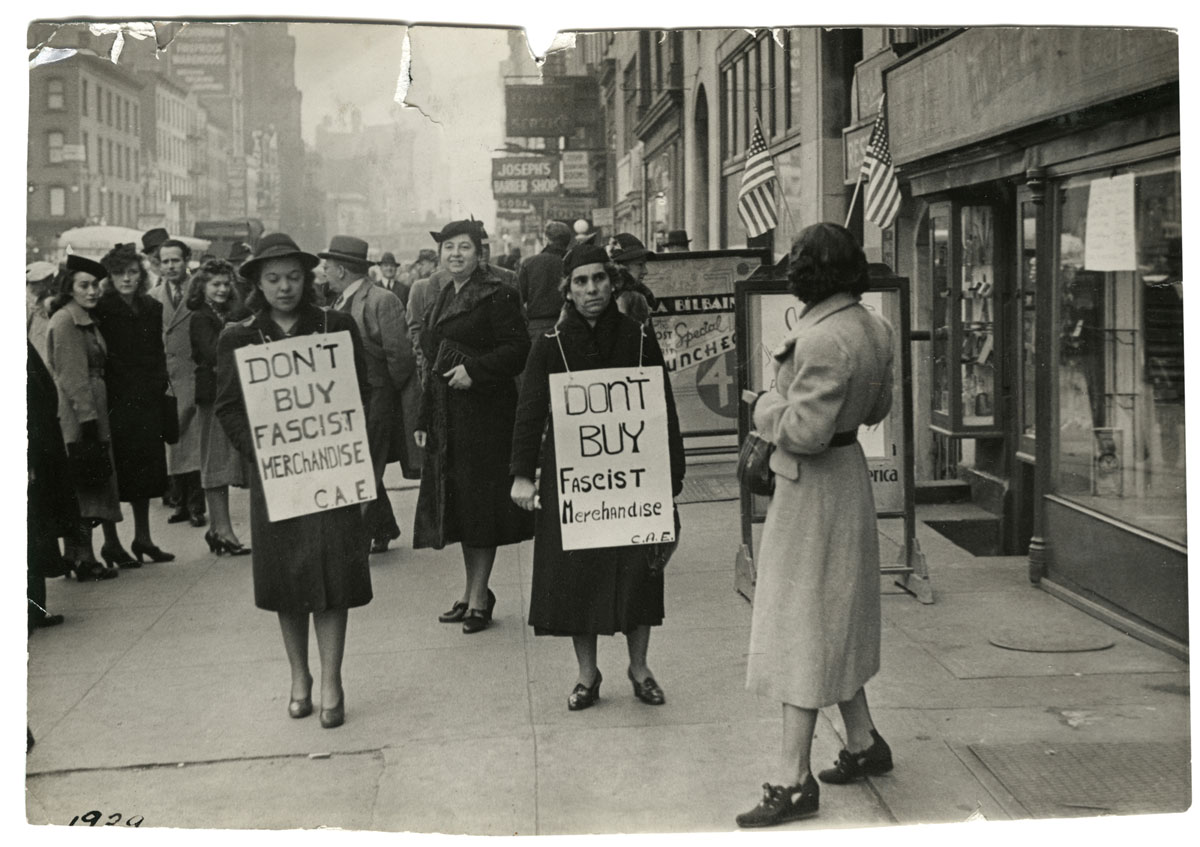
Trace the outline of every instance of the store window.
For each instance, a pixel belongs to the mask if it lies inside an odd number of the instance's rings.
[[[1038,218],[1040,206],[1029,198],[1019,203],[1018,285],[1018,317],[1020,340],[1018,349],[1020,358],[1019,370],[1021,387],[1019,400],[1020,430],[1022,441],[1022,449],[1031,454],[1036,450],[1033,441],[1035,436],[1037,364],[1036,352],[1036,289],[1037,285],[1036,242]]]
[[[46,106],[48,110],[62,110],[65,106],[65,89],[64,80],[57,78],[52,78],[47,81],[47,97]]]
[[[1180,158],[1176,158],[1071,178],[1059,187],[1057,300],[1058,304],[1058,429],[1056,493],[1121,521],[1181,543],[1186,543],[1186,492],[1184,342]]]

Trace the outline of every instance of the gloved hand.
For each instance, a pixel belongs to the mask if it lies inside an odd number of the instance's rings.
[[[90,420],[81,423],[81,441],[88,442],[99,442],[100,438],[99,429],[97,420]]]

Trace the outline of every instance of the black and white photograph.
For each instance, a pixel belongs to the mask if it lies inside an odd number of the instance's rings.
[[[25,492],[14,473],[5,502],[26,503],[27,631],[14,655],[7,823],[28,838],[65,837],[60,827],[152,828],[169,837],[305,830],[463,836],[732,836],[758,831],[829,843],[872,838],[938,840],[1173,838],[1192,825],[1181,65],[1188,43],[1181,16],[1111,22],[1080,12],[1048,24],[910,14],[906,7],[725,9],[720,21],[623,4],[601,17],[564,6],[454,10],[418,7],[227,14],[192,6],[156,17],[33,10],[11,25],[25,34],[26,131],[26,425],[6,440],[28,460]]]

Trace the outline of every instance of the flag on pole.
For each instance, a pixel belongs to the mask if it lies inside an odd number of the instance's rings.
[[[899,185],[893,166],[889,145],[886,111],[881,97],[879,111],[870,136],[862,165],[862,177],[866,182],[864,201],[865,218],[885,230],[892,223],[899,209],[901,198]]]
[[[738,213],[749,237],[756,237],[775,227],[778,221],[774,196],[774,187],[777,177],[773,162],[757,120],[747,153],[743,178],[738,198]]]

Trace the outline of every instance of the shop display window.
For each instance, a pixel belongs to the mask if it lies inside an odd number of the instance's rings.
[[[1031,456],[1035,453],[1035,445],[1037,352],[1036,348],[1037,316],[1036,294],[1037,286],[1037,229],[1040,206],[1029,199],[1022,199],[1019,204],[1018,261],[1018,312],[1020,397],[1019,402],[1021,449]]]
[[[1180,159],[1176,158],[1074,177],[1063,182],[1057,189],[1057,434],[1055,493],[1118,520],[1180,543],[1186,543],[1186,452]]]

